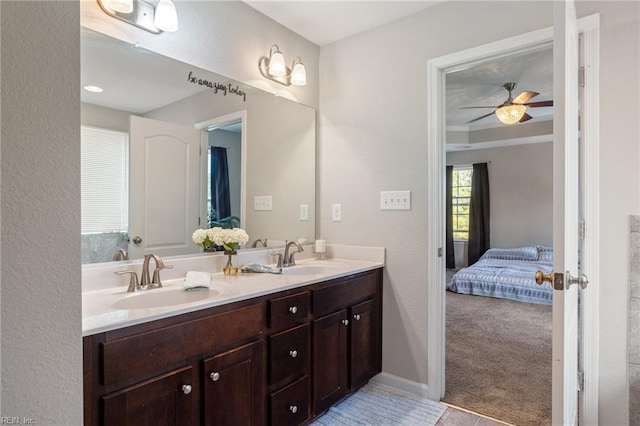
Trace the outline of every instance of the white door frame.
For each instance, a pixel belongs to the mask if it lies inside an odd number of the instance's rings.
[[[427,280],[428,284],[428,359],[427,366],[429,399],[439,400],[445,395],[445,265],[443,256],[445,237],[444,221],[445,215],[444,189],[445,163],[445,73],[453,70],[466,68],[478,63],[550,45],[553,39],[553,27],[539,30],[436,58],[428,61],[428,118],[428,205],[433,207],[428,222]],[[599,15],[595,14],[578,20],[578,29],[582,36],[583,48],[582,62],[585,66],[585,83],[582,100],[581,148],[585,151],[580,165],[584,172],[584,216],[586,231],[583,246],[583,271],[590,279],[590,291],[582,293],[581,307],[583,320],[582,363],[585,375],[585,390],[579,397],[582,410],[581,424],[598,424],[598,391],[599,277],[599,68]]]

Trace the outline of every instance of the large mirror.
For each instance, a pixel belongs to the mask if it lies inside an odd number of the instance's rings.
[[[313,241],[315,237],[315,152],[316,114],[314,109],[243,84],[206,70],[165,57],[141,48],[83,28],[82,33],[82,85],[100,87],[101,93],[82,89],[82,263],[106,262],[126,257],[134,259],[152,252],[164,256],[197,253],[203,250],[192,242],[191,236],[196,229],[214,226],[239,226],[246,230],[250,238],[247,248],[259,239],[258,247],[282,245],[285,240]]]

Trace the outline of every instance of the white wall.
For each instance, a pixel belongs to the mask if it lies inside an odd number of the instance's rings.
[[[177,1],[176,5],[180,26],[179,32],[155,35],[108,16],[100,8],[97,1],[81,1],[81,22],[83,26],[128,42],[138,42],[141,46],[150,50],[214,72],[314,107],[318,106],[318,46],[289,30],[240,1]],[[258,68],[259,58],[268,55],[270,47],[277,43],[289,64],[297,55],[303,60],[307,74],[307,85],[302,87],[294,86],[286,87],[268,80],[261,75]]]
[[[125,111],[104,107],[92,104],[82,103],[81,106],[81,125],[113,130],[125,132],[129,133],[130,123],[130,113]]]
[[[552,167],[553,147],[551,142],[507,147],[453,152],[447,153],[447,165],[469,165],[476,163],[489,162],[490,212],[490,247],[514,247],[537,244],[551,246],[553,229],[553,171]]]
[[[16,2],[2,1],[0,5],[2,12],[1,30],[2,34],[2,134],[0,235],[4,246],[1,262],[2,301],[2,384],[1,388],[2,416],[26,416],[40,425],[82,425],[82,386],[80,224],[80,115],[79,7],[77,2]]]
[[[384,288],[383,370],[389,373],[427,385],[427,290],[425,257],[427,220],[431,206],[426,205],[427,186],[426,67],[429,59],[552,25],[551,3],[545,2],[456,2],[442,3],[423,12],[322,48],[320,55],[321,81],[319,131],[320,236],[334,243],[381,245],[387,248]],[[627,419],[626,376],[626,332],[628,280],[628,214],[638,214],[640,204],[638,104],[638,43],[638,2],[586,2],[578,2],[579,17],[600,10],[602,19],[601,56],[601,223],[602,248],[600,269],[607,272],[607,281],[591,286],[601,292],[600,408],[601,424],[625,424]],[[379,211],[379,190],[412,189],[412,211],[387,212]],[[330,205],[341,202],[343,210],[343,222],[331,222]]]

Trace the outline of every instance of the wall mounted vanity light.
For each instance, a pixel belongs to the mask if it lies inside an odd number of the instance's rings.
[[[291,69],[286,66],[285,60],[277,45],[273,45],[270,50],[269,57],[261,57],[259,64],[259,68],[262,75],[271,80],[287,86],[293,85],[300,86],[306,85],[306,70],[300,58],[296,57],[292,63]]]
[[[174,3],[170,0],[160,0],[156,6],[143,0],[96,0],[105,13],[111,16],[153,33],[158,34],[164,31],[169,32],[174,32],[178,30],[178,19]]]

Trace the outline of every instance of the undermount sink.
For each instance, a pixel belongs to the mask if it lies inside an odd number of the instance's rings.
[[[113,307],[119,309],[144,309],[165,307],[192,303],[204,300],[218,297],[226,293],[223,289],[219,288],[200,289],[196,290],[186,291],[181,287],[176,287],[171,288],[151,289],[130,294],[119,300],[114,303]]]

